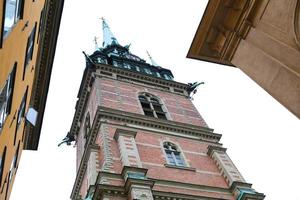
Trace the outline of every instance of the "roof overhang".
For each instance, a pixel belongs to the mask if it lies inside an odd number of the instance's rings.
[[[35,127],[27,124],[26,129],[24,145],[24,149],[29,150],[37,150],[38,147],[43,118],[46,104],[50,81],[53,63],[56,47],[60,24],[64,2],[64,0],[46,0],[45,5],[44,26],[42,30],[40,43],[38,51],[36,67],[33,85],[32,94],[30,101],[30,104],[38,113]]]
[[[260,7],[259,4],[263,1],[259,0],[250,1],[248,0],[209,0],[208,4],[205,10],[201,21],[196,32],[193,40],[187,55],[186,57],[201,60],[216,63],[230,66],[234,66],[231,62],[233,56],[240,41],[245,38],[250,29],[254,24],[258,12],[257,12]]]

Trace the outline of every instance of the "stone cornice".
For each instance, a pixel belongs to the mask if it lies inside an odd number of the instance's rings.
[[[174,89],[177,89],[185,91],[187,89],[188,85],[171,80],[167,80],[165,79],[159,78],[145,74],[139,73],[129,70],[124,69],[122,68],[104,64],[95,64],[95,65],[100,71],[100,75],[102,71],[115,74],[117,77],[130,79],[133,83],[136,82],[140,82],[146,85],[152,86],[156,86],[158,88],[162,88],[174,92]],[[187,93],[184,95],[187,96]]]
[[[212,154],[216,151],[220,152],[224,152],[225,153],[227,149],[219,146],[211,145],[209,147],[208,145],[208,150],[207,154],[210,156],[212,156]]]
[[[173,181],[167,180],[152,179],[148,178],[151,180],[155,181],[155,185],[158,186],[165,186],[170,187],[185,188],[192,189],[202,191],[210,192],[214,192],[226,194],[231,195],[231,193],[230,189],[225,188],[215,187],[203,185],[193,184],[189,183],[185,183]]]
[[[54,1],[56,0],[46,0],[45,5],[44,26],[41,33],[41,38],[39,47],[37,55],[37,60],[35,72],[31,99],[30,100],[30,104],[38,111],[38,115],[35,127],[30,126],[30,127],[26,129],[26,137],[24,143],[24,149],[33,150],[37,150],[39,141],[42,124],[47,97],[51,75],[57,40],[60,24],[61,18],[64,2],[64,0]]]
[[[247,0],[229,0],[225,1],[215,0],[210,0],[207,6],[195,35],[187,56],[188,58],[192,58],[232,66],[231,61],[232,58],[240,41],[246,37],[251,27],[255,26],[261,10],[259,5],[265,2],[262,0],[255,0],[251,1]]]
[[[154,199],[164,200],[168,199],[177,200],[227,200],[225,199],[217,198],[202,196],[189,195],[185,194],[181,194],[169,192],[165,192],[157,191],[153,190],[152,192],[154,197]]]
[[[182,123],[166,120],[162,120],[134,113],[130,113],[122,111],[104,107],[98,106],[97,113],[99,114],[102,121],[106,120],[112,120],[122,122],[125,126],[132,127],[131,125],[135,125],[140,126],[153,128],[161,130],[169,131],[189,136],[197,137],[200,140],[208,141],[218,143],[221,138],[221,134],[213,133],[213,129],[205,127]]]

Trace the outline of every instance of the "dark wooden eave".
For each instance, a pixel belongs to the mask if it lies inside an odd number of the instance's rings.
[[[36,69],[34,78],[32,94],[30,101],[30,106],[32,106],[36,109],[38,113],[38,117],[36,122],[36,126],[32,126],[28,124],[26,124],[25,134],[24,149],[29,150],[37,150],[38,148],[39,141],[42,125],[49,87],[55,52],[61,19],[64,4],[64,0],[46,0],[44,10],[45,8],[44,24],[43,31],[41,35],[40,43],[37,55],[36,65]]]

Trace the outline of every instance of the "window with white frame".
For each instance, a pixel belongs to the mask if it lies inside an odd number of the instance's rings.
[[[16,62],[4,85],[1,89],[0,87],[0,134],[2,129],[2,128],[4,125],[5,120],[6,118],[10,113],[12,103],[13,91],[15,79],[16,69]]]
[[[16,24],[18,20],[22,18],[23,10],[23,0],[5,0],[4,2],[5,6],[4,17],[4,37],[6,37],[12,29],[15,24]]]
[[[163,106],[160,102],[156,97],[152,95],[147,93],[148,94],[143,94],[139,95],[139,100],[143,109],[145,115],[161,119],[167,119],[166,114],[164,111],[162,106]]]
[[[171,165],[180,166],[186,166],[183,158],[181,154],[181,153],[176,145],[170,142],[164,142],[163,145],[164,150],[166,154],[167,163]]]

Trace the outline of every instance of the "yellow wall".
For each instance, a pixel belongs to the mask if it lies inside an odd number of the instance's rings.
[[[39,23],[41,12],[45,4],[45,0],[36,0],[34,1],[25,1],[23,15],[23,19],[20,19],[15,25],[7,37],[3,40],[2,47],[0,50],[0,90],[2,89],[15,62],[17,62],[17,68],[14,89],[11,112],[6,119],[4,126],[0,134],[0,156],[2,156],[3,148],[7,146],[6,158],[0,191],[0,200],[5,199],[6,188],[7,186],[7,180],[4,184],[6,176],[8,176],[11,164],[19,141],[21,141],[20,148],[20,152],[23,147],[22,137],[24,125],[24,118],[17,132],[17,138],[14,146],[14,140],[18,110],[27,86],[28,84],[28,95],[27,97],[25,113],[27,112],[30,100],[31,92],[34,76],[36,59],[38,48],[37,40],[39,27]],[[37,21],[37,26],[34,44],[34,48],[33,57],[27,66],[24,81],[22,80],[25,60],[27,41],[29,36],[35,25]],[[0,10],[0,24],[3,24],[2,14],[3,12],[3,1],[1,1]],[[13,176],[8,192],[8,200],[14,178]],[[28,27],[24,26],[28,21]],[[19,159],[20,157],[21,151],[19,154]],[[16,172],[14,171],[14,177]]]

